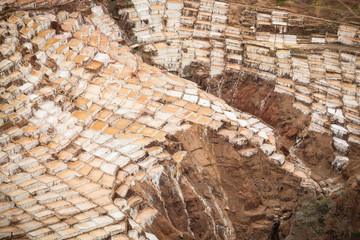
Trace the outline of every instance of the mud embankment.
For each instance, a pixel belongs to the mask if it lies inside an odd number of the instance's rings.
[[[157,218],[150,227],[149,231],[153,232],[160,239],[268,239],[274,226],[278,222],[280,217],[294,209],[299,198],[307,194],[306,190],[300,187],[299,180],[272,163],[260,152],[250,158],[242,158],[233,146],[215,133],[199,126],[195,126],[186,132],[180,133],[167,140],[168,152],[173,153],[182,149],[188,153],[181,162],[177,163],[170,161],[165,162],[165,170],[161,176],[158,188],[145,182],[136,185],[135,191],[159,211]]]
[[[295,155],[304,162],[312,171],[312,178],[318,182],[338,176],[338,172],[333,169],[331,164],[335,156],[331,136],[323,134],[319,134],[307,131],[312,116],[303,114],[298,110],[293,108],[294,98],[288,95],[278,93],[274,92],[274,83],[260,79],[254,76],[240,73],[231,73],[212,79],[207,75],[205,66],[196,66],[192,71],[189,79],[199,84],[202,88],[223,99],[230,105],[242,111],[250,113],[259,118],[276,129],[278,136],[278,147],[287,156],[291,148],[293,147]],[[302,142],[295,147],[295,142]],[[339,179],[341,183],[344,180]]]

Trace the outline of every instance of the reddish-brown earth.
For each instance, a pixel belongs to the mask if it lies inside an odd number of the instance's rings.
[[[233,106],[244,111],[254,114],[275,128],[278,132],[280,136],[279,141],[281,146],[288,149],[293,145],[297,137],[303,137],[302,132],[309,124],[311,116],[302,114],[299,110],[293,108],[293,98],[287,95],[277,93],[273,91],[274,85],[262,80],[255,81],[247,77],[238,87]],[[302,142],[296,148],[295,154],[309,166],[311,167],[312,172],[312,176],[315,180],[319,181],[338,175],[332,168],[331,163],[334,159],[334,150],[332,146],[332,139],[328,135],[311,132],[306,132]]]
[[[299,110],[294,109],[292,106],[293,102],[291,97],[283,94],[278,94],[273,91],[274,85],[263,80],[254,81],[251,77],[246,77],[238,86],[234,101],[233,106],[246,112],[252,113],[254,115],[259,117],[267,123],[279,130],[279,133],[281,137],[281,141],[287,148],[292,144],[296,137],[308,124],[310,120],[310,117],[302,114]]]
[[[287,173],[271,162],[260,152],[249,159],[241,157],[233,146],[222,138],[208,130],[199,126],[195,126],[186,132],[178,134],[173,138],[168,140],[175,150],[182,149],[189,153],[173,170],[170,162],[166,165],[165,170],[160,179],[159,190],[145,183],[136,185],[136,192],[158,209],[159,213],[150,230],[162,239],[260,239],[266,239],[273,234],[273,229],[276,221],[283,215],[295,208],[296,204],[300,197],[307,194],[306,190],[300,187],[299,179]]]

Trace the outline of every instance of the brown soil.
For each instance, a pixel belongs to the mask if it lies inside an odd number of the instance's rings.
[[[190,80],[197,83],[203,89],[216,95],[224,100],[231,106],[253,115],[261,119],[276,129],[280,137],[279,141],[285,148],[289,149],[294,143],[297,135],[303,131],[309,124],[310,120],[310,116],[302,114],[299,110],[293,108],[293,98],[284,94],[279,94],[274,92],[274,84],[266,81],[255,78],[249,75],[240,76],[237,74],[227,74],[224,76],[209,80],[209,76],[205,74],[207,67],[205,66],[193,65],[189,79]]]
[[[354,185],[354,183],[356,187],[356,183],[360,177],[360,149],[358,145],[354,144],[350,144],[350,150],[349,159],[351,159],[351,161],[349,161],[348,165],[346,165],[343,171],[343,177],[348,180],[348,184],[350,185]]]
[[[332,169],[331,163],[334,159],[334,150],[332,146],[332,138],[328,135],[310,132],[308,134],[298,146],[295,152],[298,157],[306,162],[308,166],[312,171],[312,175],[311,175],[314,180],[318,181],[337,176],[339,174]]]
[[[302,114],[299,110],[293,108],[293,97],[283,94],[278,94],[273,91],[274,87],[273,83],[268,82],[264,80],[255,79],[251,76],[245,76],[241,79],[237,79],[233,77],[229,78],[228,83],[223,84],[222,93],[222,98],[234,107],[246,112],[253,114],[275,128],[279,135],[278,144],[279,149],[283,151],[286,156],[290,149],[295,143],[297,139],[302,139],[301,144],[296,145],[295,153],[312,171],[312,176],[314,180],[319,181],[334,177],[339,174],[332,168],[331,163],[334,158],[334,150],[332,146],[332,138],[324,134],[302,132],[309,126],[310,116]],[[233,81],[239,81],[236,90],[233,89],[235,85]]]
[[[287,149],[293,144],[296,137],[309,123],[310,117],[302,114],[299,110],[294,109],[292,106],[293,102],[293,98],[287,95],[275,93],[273,84],[262,80],[254,80],[252,76],[248,76],[238,86],[235,100],[232,107],[234,107],[257,116],[273,127],[278,130],[281,137],[280,141]]]
[[[301,196],[307,192],[299,186],[299,180],[271,163],[261,152],[250,158],[242,158],[233,146],[221,137],[211,131],[199,126],[195,126],[187,132],[178,134],[168,142],[168,145],[175,145],[189,153],[178,166],[173,169],[173,163],[167,161],[165,169],[160,181],[160,191],[150,190],[151,186],[147,184],[136,184],[134,190],[155,207],[159,210],[159,215],[150,230],[162,239],[173,239],[193,237],[195,239],[267,239],[271,236],[276,220],[283,214],[292,210]],[[176,176],[175,171],[179,177],[172,178],[171,176]]]

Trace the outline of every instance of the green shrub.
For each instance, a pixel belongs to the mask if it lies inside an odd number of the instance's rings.
[[[318,200],[316,204],[316,208],[319,212],[323,214],[327,214],[329,212],[330,208],[330,201],[329,201],[326,199],[322,199]]]
[[[312,5],[315,6],[321,7],[323,2],[322,0],[316,0],[312,2]]]
[[[286,1],[284,0],[276,0],[276,5],[280,6],[284,5]]]
[[[322,216],[318,218],[318,222],[323,225],[325,221],[325,220]]]

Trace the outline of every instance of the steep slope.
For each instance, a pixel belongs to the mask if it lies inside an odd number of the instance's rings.
[[[260,152],[249,158],[241,157],[234,147],[213,131],[196,126],[183,133],[177,134],[169,140],[169,146],[174,150],[182,149],[187,152],[186,156],[174,166],[165,164],[165,173],[160,177],[158,191],[148,191],[149,185],[145,183],[137,185],[136,193],[142,193],[142,197],[153,203],[162,214],[159,218],[165,218],[167,223],[170,227],[172,235],[163,227],[155,223],[159,222],[163,225],[164,220],[155,221],[151,228],[157,236],[170,236],[174,239],[176,235],[197,239],[215,239],[217,235],[222,239],[242,238],[247,239],[267,239],[279,219],[294,208],[299,198],[309,191],[300,187],[300,180],[268,161],[266,157]]]

